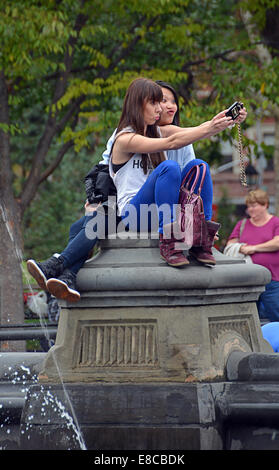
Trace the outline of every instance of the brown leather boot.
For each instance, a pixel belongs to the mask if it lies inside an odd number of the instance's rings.
[[[220,224],[212,221],[206,221],[207,225],[208,233],[207,239],[204,245],[199,247],[193,247],[189,250],[189,254],[190,254],[200,262],[204,264],[215,265],[216,261],[214,257],[212,252],[212,248],[214,244],[214,238],[218,231],[220,227]]]
[[[173,239],[165,239],[161,233],[160,235],[159,242],[160,254],[161,258],[165,260],[170,266],[178,266],[187,265],[189,264],[189,260],[184,256],[183,251],[175,248],[177,241]]]
[[[159,233],[159,242],[160,254],[161,258],[165,260],[170,266],[177,266],[188,265],[189,261],[183,253],[183,249],[179,246],[182,242],[181,237],[181,233],[178,226],[176,222],[163,226],[164,234]]]

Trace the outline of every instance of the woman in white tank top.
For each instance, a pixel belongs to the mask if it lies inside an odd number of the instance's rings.
[[[181,180],[181,171],[178,163],[170,160],[166,160],[164,151],[178,149],[204,138],[208,138],[227,128],[232,122],[231,118],[225,115],[226,110],[216,115],[213,119],[193,128],[182,128],[172,125],[161,127],[161,137],[157,125],[162,109],[160,105],[163,95],[161,87],[151,80],[144,78],[138,78],[130,84],[125,97],[121,116],[114,139],[110,162],[110,173],[117,190],[118,206],[122,217],[131,223],[130,213],[136,214],[137,231],[147,228],[142,226],[142,209],[153,204],[157,207],[158,225],[161,257],[171,266],[177,266],[189,264],[181,249],[177,249],[177,245],[179,229],[176,225],[175,214],[175,207],[178,203]],[[240,118],[243,119],[247,116],[245,109]],[[163,206],[164,210],[160,210]]]

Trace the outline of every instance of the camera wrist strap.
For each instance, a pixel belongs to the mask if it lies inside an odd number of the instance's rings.
[[[240,181],[242,186],[246,187],[248,186],[247,184],[245,168],[243,153],[242,139],[240,123],[237,123],[238,135],[238,147],[240,162]]]

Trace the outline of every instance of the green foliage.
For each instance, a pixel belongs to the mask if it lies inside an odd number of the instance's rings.
[[[21,264],[22,276],[23,286],[26,287],[24,286],[32,285],[34,281],[30,274],[29,273],[27,269],[26,262],[24,261],[23,260]]]
[[[121,0],[99,2],[77,2],[61,1],[58,5],[53,1],[40,2],[21,0],[14,3],[3,1],[0,19],[0,29],[4,31],[3,46],[0,64],[11,83],[13,105],[12,112],[13,129],[21,129],[23,125],[16,120],[16,112],[21,113],[26,107],[27,101],[41,103],[43,113],[49,110],[62,114],[79,96],[84,98],[80,112],[82,126],[76,132],[71,129],[70,122],[62,132],[62,140],[74,139],[77,151],[88,145],[87,136],[94,132],[101,132],[104,128],[103,121],[105,112],[110,114],[116,97],[120,98],[117,104],[119,108],[126,89],[133,78],[144,74],[155,79],[164,79],[185,90],[188,96],[182,111],[183,122],[194,125],[210,118],[237,98],[243,100],[249,109],[249,103],[256,105],[254,98],[255,90],[264,90],[267,100],[278,101],[278,67],[277,60],[259,72],[255,54],[242,54],[251,49],[246,31],[237,13],[237,7],[243,5],[264,16],[263,2],[244,2],[225,1],[219,2],[203,1],[203,15],[200,14],[200,1],[156,0],[152,2],[135,0],[128,2]],[[69,77],[66,91],[54,101],[50,101],[55,73],[65,69],[64,55],[67,51],[73,58],[72,73]],[[212,94],[204,100],[197,98],[197,91],[202,88],[212,88]],[[78,15],[84,15],[86,19],[78,37],[75,24]],[[75,49],[69,46],[69,38],[78,38]],[[264,2],[268,8],[275,2]],[[250,97],[247,96],[247,89],[251,89]]]
[[[84,205],[86,198],[84,183],[84,178],[95,162],[92,154],[85,152],[76,153],[72,151],[68,153],[58,170],[43,184],[33,203],[26,212],[24,219],[24,253],[25,259],[32,257],[43,260],[47,258],[56,252],[61,252],[65,247],[68,241],[69,231],[71,224],[84,215]]]
[[[1,51],[0,62],[0,69],[5,70],[5,74],[7,78],[13,80],[17,77],[25,81],[39,77],[50,69],[55,70],[60,66],[55,58],[55,54],[62,53],[71,34],[74,34],[67,16],[62,10],[56,9],[56,2],[50,0],[43,2],[19,0],[15,1],[2,0],[0,14]],[[50,54],[54,54],[53,59]]]
[[[266,17],[267,11],[274,10],[279,6],[279,1],[277,0],[242,0],[240,3],[241,7],[250,11],[253,15],[253,19],[257,25],[260,29],[261,30],[263,30],[266,25]]]
[[[222,196],[218,203],[218,221],[221,225],[219,232],[220,238],[216,245],[221,252],[224,248],[227,242],[228,238],[232,231],[237,221],[236,215],[236,206],[229,202],[228,194],[227,190],[224,186],[222,189]]]

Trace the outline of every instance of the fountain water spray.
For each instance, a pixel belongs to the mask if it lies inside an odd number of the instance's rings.
[[[58,374],[60,382],[62,386],[65,397],[68,403],[70,409],[71,415],[68,414],[63,404],[57,400],[57,398],[51,395],[50,391],[47,391],[45,398],[45,404],[56,403],[57,408],[60,412],[62,417],[66,419],[68,426],[72,428],[75,433],[80,446],[81,450],[86,450],[86,447],[80,428],[75,411],[68,393],[63,380],[56,357],[53,351],[53,357],[54,361]],[[28,274],[24,270],[23,263],[23,257],[21,249],[18,247],[13,235],[12,231],[10,227],[9,220],[7,215],[7,211],[4,205],[0,203],[0,210],[2,218],[14,247],[16,255],[20,263],[21,269],[24,275]],[[40,324],[44,332],[48,344],[51,348],[51,340],[44,317],[39,308],[37,308]],[[34,294],[34,292],[28,277],[28,275],[26,277],[29,289],[32,294]],[[36,295],[33,295],[34,303],[36,303]],[[42,390],[43,392],[43,385]]]

